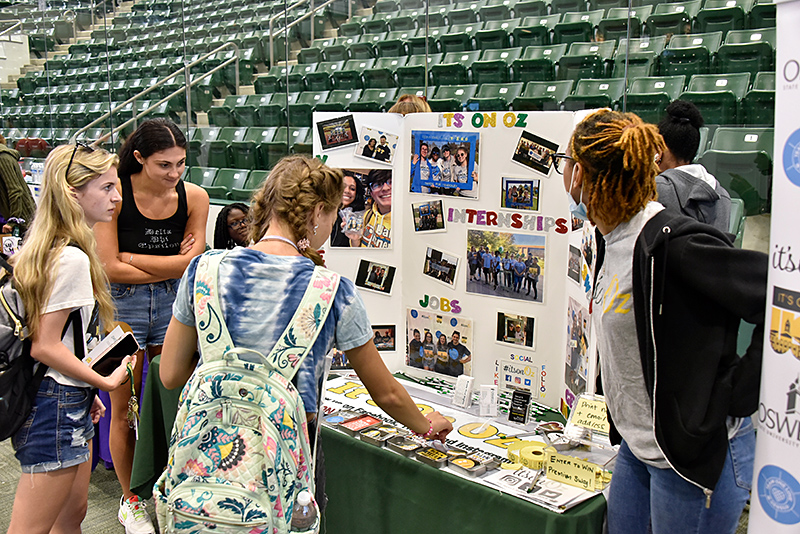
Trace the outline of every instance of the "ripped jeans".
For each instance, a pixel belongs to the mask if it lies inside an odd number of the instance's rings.
[[[93,388],[66,386],[58,383],[49,377],[44,377],[36,397],[34,406],[27,420],[12,438],[12,444],[23,473],[40,473],[63,469],[89,461],[91,441],[94,435],[94,427],[91,420],[90,412],[95,394]]]

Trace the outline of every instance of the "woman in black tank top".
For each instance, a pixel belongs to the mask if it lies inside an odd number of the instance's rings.
[[[173,122],[163,119],[154,119],[142,123],[121,148],[119,169],[121,201],[110,223],[98,224],[95,228],[99,253],[109,278],[120,321],[129,325],[141,349],[134,372],[136,393],[140,396],[144,351],[150,359],[159,354],[170,317],[178,282],[191,259],[202,252],[205,246],[205,231],[209,208],[209,197],[201,187],[181,181],[185,165],[187,140],[180,130]],[[155,532],[147,516],[130,487],[135,438],[128,422],[128,404],[131,397],[130,387],[119,388],[111,394],[111,420],[109,444],[116,473],[123,489],[123,495],[118,516],[128,532]]]

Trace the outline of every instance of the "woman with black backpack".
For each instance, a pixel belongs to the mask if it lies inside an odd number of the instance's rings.
[[[110,222],[116,204],[122,199],[117,192],[117,157],[101,149],[80,145],[63,145],[53,150],[46,160],[42,192],[36,217],[27,234],[26,245],[13,257],[15,283],[24,304],[31,343],[31,356],[49,368],[42,381],[31,412],[23,425],[11,439],[23,472],[15,495],[9,533],[79,532],[87,508],[93,426],[106,410],[95,394],[96,390],[112,391],[128,380],[127,364],[135,365],[135,360],[128,356],[108,377],[99,374],[75,356],[87,352],[87,337],[96,338],[102,327],[110,325],[114,317],[114,307],[92,229],[96,222]]]
[[[657,162],[666,147],[655,126],[643,123],[637,115],[601,110],[587,116],[575,129],[565,154],[554,155],[554,166],[563,176],[572,215],[592,221],[601,235],[595,277],[591,307],[601,365],[603,390],[612,426],[611,439],[621,443],[608,496],[608,534],[707,532],[733,534],[748,496],[753,472],[755,437],[750,416],[757,410],[766,295],[767,256],[762,253],[734,248],[727,235],[711,226],[669,211],[656,201]],[[738,328],[741,319],[756,325],[751,344],[743,358],[736,354]]]

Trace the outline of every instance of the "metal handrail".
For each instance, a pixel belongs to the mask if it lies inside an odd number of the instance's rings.
[[[236,94],[238,94],[240,85],[239,70],[239,48],[234,41],[229,41],[200,57],[194,61],[177,70],[171,74],[120,104],[89,124],[78,130],[70,137],[70,143],[74,143],[78,136],[96,125],[101,123],[129,104],[134,103],[139,99],[179,75],[185,73],[185,81],[184,86],[142,111],[134,114],[132,118],[114,128],[110,132],[94,142],[95,145],[107,139],[125,128],[132,123],[137,127],[139,118],[183,92],[187,92],[187,125],[189,121],[189,115],[191,111],[191,93],[190,89],[204,79],[235,61],[235,80]],[[209,57],[218,53],[225,48],[233,48],[235,53],[232,58],[227,59],[209,71],[201,75],[195,80],[191,80],[190,68],[200,63]]]
[[[8,34],[13,30],[17,28],[21,28],[22,24],[21,19],[8,19],[3,22],[15,22],[12,25],[0,31],[0,37],[6,36]],[[7,39],[10,40],[10,34]]]
[[[278,19],[287,15],[289,11],[305,4],[309,2],[309,0],[300,0],[288,7],[283,11],[270,18],[268,22],[270,57],[270,66],[274,66],[273,22]],[[311,10],[292,22],[278,30],[274,35],[279,35],[283,32],[287,32],[288,30],[307,18],[316,14],[316,12],[337,0],[328,0],[316,7],[314,0],[310,0]],[[352,3],[348,0],[348,8],[350,12],[349,19],[352,15]],[[311,38],[314,39],[314,24],[312,18],[311,31]]]

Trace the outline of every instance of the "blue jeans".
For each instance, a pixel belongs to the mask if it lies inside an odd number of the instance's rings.
[[[32,411],[24,424],[12,437],[12,445],[24,473],[40,473],[63,469],[88,461],[90,457],[89,444],[94,435],[94,427],[91,420],[90,411],[94,398],[93,389],[62,385],[45,376],[37,393]]]
[[[163,345],[164,337],[172,315],[172,308],[176,295],[180,279],[172,279],[161,282],[148,284],[128,284],[114,283],[110,284],[110,291],[117,308],[117,319],[129,325],[140,348],[144,349],[148,346],[154,346]]]
[[[608,497],[608,534],[644,534],[648,532],[655,534],[733,534],[736,530],[740,516],[749,496],[752,478],[755,444],[755,433],[751,420],[746,418],[738,432],[729,442],[729,447],[722,473],[711,498],[710,508],[706,508],[706,497],[701,489],[681,477],[671,469],[661,469],[650,466],[640,461],[623,441],[618,454]]]

